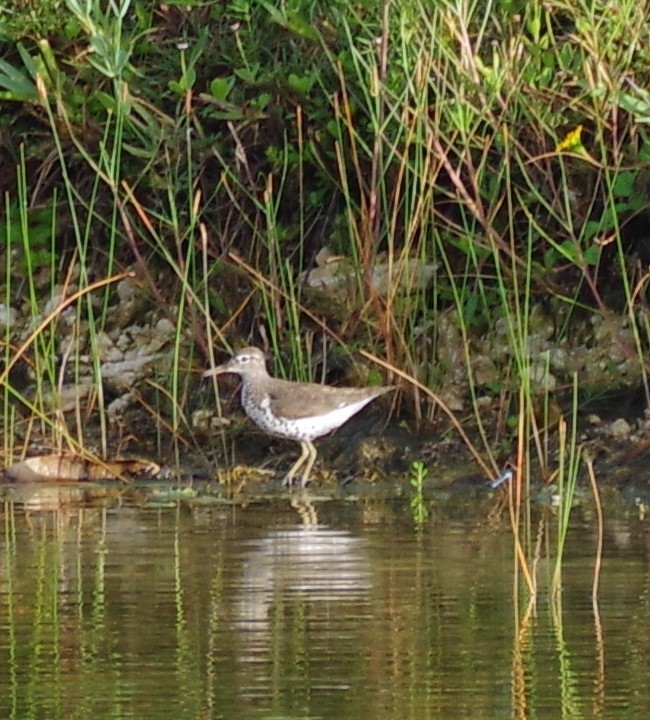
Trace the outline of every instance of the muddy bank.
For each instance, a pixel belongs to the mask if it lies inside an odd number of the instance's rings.
[[[135,478],[133,501],[155,487],[191,500],[285,495],[280,479],[299,454],[298,444],[264,436],[241,412],[236,378],[220,379],[218,385],[201,377],[208,365],[189,338],[181,346],[181,357],[175,357],[177,330],[166,308],[155,307],[132,276],[117,283],[105,327],[94,334],[82,333],[72,307],[62,313],[52,339],[57,359],[56,373],[44,379],[27,352],[11,370],[8,402],[17,419],[5,428],[6,466],[11,466],[17,458],[57,452],[51,418],[57,417],[77,452],[109,461],[127,457],[161,466],[156,480]],[[517,463],[517,410],[505,385],[503,369],[510,360],[508,328],[498,320],[489,332],[461,337],[453,311],[439,315],[435,389],[468,436],[474,452],[462,441],[449,419],[434,406],[426,407],[406,380],[399,380],[395,403],[382,398],[332,436],[318,442],[318,460],[314,469],[310,490],[331,497],[372,494],[398,498],[410,495],[415,463],[419,463],[423,493],[447,492],[450,488],[480,494],[507,463]],[[626,316],[585,316],[576,332],[557,342],[556,321],[541,304],[532,309],[525,351],[533,384],[540,392],[539,426],[532,430],[528,450],[532,458],[533,485],[539,485],[542,498],[553,494],[553,470],[558,458],[557,418],[574,413],[570,390],[575,373],[579,374],[581,399],[576,445],[594,457],[600,481],[621,488],[646,486],[644,469],[650,438],[642,371]],[[18,344],[61,302],[63,288],[54,288],[43,302],[42,318],[34,318],[32,306],[0,307],[0,325]],[[106,496],[131,497],[131,486],[117,483]],[[4,475],[10,494],[25,479]],[[325,374],[329,383],[348,373],[334,362],[336,377]],[[360,369],[368,371],[370,362],[357,360]],[[79,492],[82,499],[95,492],[87,488]],[[34,423],[36,409],[42,414],[40,423]],[[75,347],[75,362],[70,362],[70,348]],[[323,369],[328,368],[328,358],[322,358]],[[414,401],[423,403],[414,413]]]

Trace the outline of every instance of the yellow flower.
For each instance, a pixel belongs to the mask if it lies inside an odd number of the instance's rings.
[[[587,152],[582,142],[581,137],[583,127],[581,124],[569,132],[556,146],[556,152],[560,152],[566,150],[583,155],[587,155]]]

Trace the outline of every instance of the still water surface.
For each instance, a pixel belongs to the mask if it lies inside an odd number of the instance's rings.
[[[88,719],[309,718],[629,718],[650,717],[650,589],[646,524],[637,518],[612,521],[607,528],[599,607],[591,603],[595,533],[591,521],[578,518],[570,533],[561,598],[553,604],[548,592],[553,540],[549,540],[536,572],[540,583],[535,607],[529,607],[527,590],[517,575],[508,516],[488,521],[485,508],[448,513],[439,508],[421,532],[414,530],[407,503],[293,502],[278,499],[245,507],[219,506],[153,510],[133,507],[60,509],[30,513],[8,502],[3,506],[0,545],[0,718]]]

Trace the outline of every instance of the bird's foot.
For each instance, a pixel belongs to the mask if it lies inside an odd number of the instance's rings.
[[[289,473],[284,477],[282,483],[282,487],[286,487],[291,488],[293,487],[294,483],[295,474]],[[303,475],[299,484],[300,488],[305,488],[309,481],[309,476]]]
[[[291,488],[293,484],[294,474],[290,473],[288,473],[283,479],[282,483],[282,487],[286,487]]]

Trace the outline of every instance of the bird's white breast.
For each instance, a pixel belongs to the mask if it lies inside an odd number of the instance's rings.
[[[242,395],[242,404],[246,413],[252,421],[265,431],[276,436],[297,440],[312,440],[327,434],[338,428],[370,401],[371,398],[364,398],[353,403],[342,402],[335,408],[324,415],[287,418],[277,416],[272,409],[271,397],[267,394],[258,402],[252,402],[249,394],[244,391]],[[304,408],[307,413],[308,408]]]

